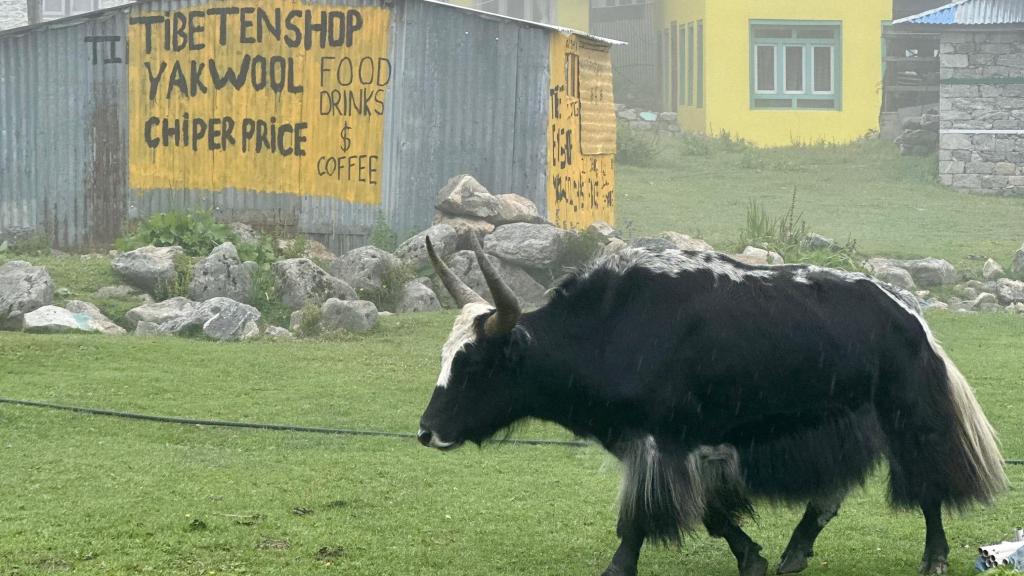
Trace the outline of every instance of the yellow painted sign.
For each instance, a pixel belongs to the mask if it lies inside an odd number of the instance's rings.
[[[379,204],[381,191],[384,108],[393,70],[387,54],[390,12],[382,8],[306,4],[279,0],[264,2],[230,0],[181,11],[134,13],[129,23],[130,185],[133,189],[189,188],[219,191],[227,188],[330,197],[357,203]]]
[[[582,45],[579,36],[555,34],[552,40],[550,55],[550,98],[547,190],[549,219],[560,227],[580,229],[599,219],[614,225],[614,131],[609,139],[607,129],[609,122],[614,129],[614,107],[605,105],[605,98],[610,105],[610,61],[607,51],[603,55]],[[581,71],[583,58],[590,59],[587,74]],[[588,148],[584,149],[583,134],[589,131]],[[607,59],[607,79],[604,72],[605,64],[601,59]]]

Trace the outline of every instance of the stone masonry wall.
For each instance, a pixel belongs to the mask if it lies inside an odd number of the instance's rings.
[[[939,171],[942,183],[970,193],[1024,196],[1024,134],[960,133],[949,131],[1002,130],[1024,130],[1024,30],[1012,32],[954,32],[942,34],[940,48],[940,127]]]
[[[0,30],[5,30],[27,25],[28,21],[27,6],[27,0],[0,0]]]

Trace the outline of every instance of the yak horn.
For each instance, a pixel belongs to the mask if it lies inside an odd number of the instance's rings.
[[[454,299],[460,308],[472,303],[486,303],[486,300],[474,291],[452,272],[448,267],[437,255],[432,245],[430,238],[426,236],[425,241],[426,248],[433,267],[435,271],[442,281],[447,290]]]
[[[485,334],[489,336],[499,336],[507,334],[512,331],[521,315],[520,305],[516,296],[500,277],[483,251],[475,235],[471,237],[473,250],[476,256],[478,263],[492,296],[497,311],[485,321]]]

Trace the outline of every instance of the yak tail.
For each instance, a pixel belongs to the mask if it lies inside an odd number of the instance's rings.
[[[995,431],[985,416],[968,382],[937,341],[930,337],[931,348],[944,364],[948,395],[952,410],[954,433],[956,437],[952,456],[961,461],[953,463],[964,476],[961,480],[963,486],[970,488],[960,496],[989,504],[995,495],[1007,488],[1008,482],[1003,466],[1003,460]],[[963,504],[967,502],[960,501],[953,504]]]

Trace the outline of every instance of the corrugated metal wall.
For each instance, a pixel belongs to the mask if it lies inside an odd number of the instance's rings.
[[[543,213],[546,209],[545,175],[547,146],[549,30],[415,0],[385,3],[393,11],[389,56],[394,67],[394,80],[386,97],[383,190],[381,205],[359,205],[331,198],[265,193],[231,189],[220,191],[173,189],[134,191],[128,190],[128,106],[124,40],[127,36],[128,8],[113,9],[33,28],[18,34],[0,34],[0,235],[23,229],[46,231],[55,247],[70,249],[103,248],[119,235],[123,222],[170,210],[209,209],[224,221],[243,221],[282,232],[307,234],[340,252],[364,243],[380,210],[399,234],[417,231],[430,224],[436,193],[451,176],[470,172],[495,193],[516,192],[534,200]],[[132,11],[179,10],[206,2],[182,0],[143,3],[132,7]],[[325,3],[341,5],[385,5],[375,0],[349,0]]]

